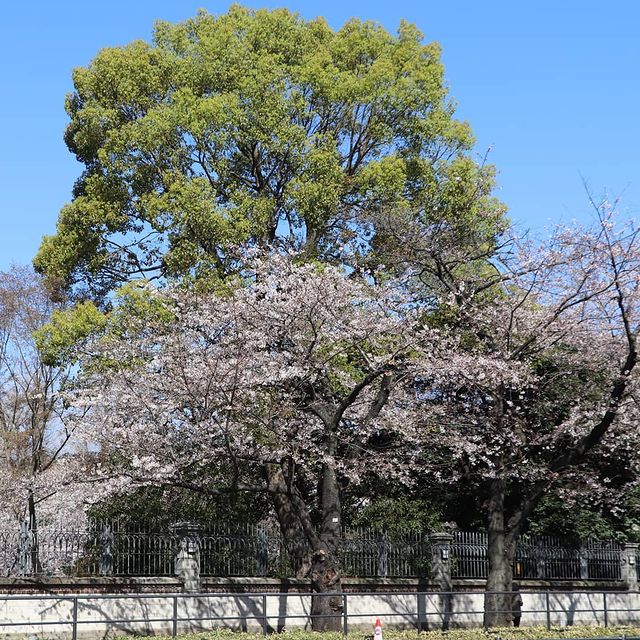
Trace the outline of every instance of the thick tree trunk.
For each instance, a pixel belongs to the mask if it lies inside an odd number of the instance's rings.
[[[312,587],[316,595],[312,599],[312,628],[317,631],[340,631],[342,627],[341,613],[343,609],[341,577],[338,555],[341,533],[340,513],[341,509],[338,482],[334,463],[331,458],[323,467],[321,492],[323,520],[320,535],[320,548],[314,551],[311,572]]]
[[[286,477],[281,466],[274,464],[268,464],[265,469],[269,488],[275,512],[283,539],[294,571],[298,577],[303,577],[309,572],[309,560],[312,547],[308,539],[297,510],[291,499]]]
[[[486,588],[484,627],[510,626],[512,621],[511,606],[513,575],[513,563],[515,552],[515,539],[511,532],[505,531],[505,482],[501,479],[496,479],[491,482],[488,506],[488,574]]]
[[[265,469],[274,506],[284,540],[290,555],[300,560],[297,573],[298,577],[310,577],[313,594],[311,607],[312,627],[314,631],[341,631],[342,598],[333,594],[340,594],[342,590],[338,558],[338,549],[341,532],[339,491],[335,469],[331,463],[324,466],[321,482],[321,498],[323,518],[319,534],[314,530],[309,513],[300,496],[296,495],[295,490],[288,487],[286,475],[280,465],[268,465]]]
[[[317,631],[340,631],[342,627],[341,615],[343,608],[342,596],[338,595],[342,592],[341,578],[336,555],[327,549],[321,549],[312,554],[311,583],[313,592],[311,608],[312,622],[312,630]]]

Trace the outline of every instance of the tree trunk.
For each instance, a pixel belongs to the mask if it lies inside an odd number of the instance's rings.
[[[38,522],[37,524],[35,499],[34,498],[33,491],[29,488],[28,497],[28,516],[29,528],[32,536],[31,559],[31,566],[34,573],[40,573],[42,568],[40,563],[39,556]]]
[[[341,533],[340,513],[341,509],[338,483],[335,465],[331,457],[323,466],[321,492],[323,521],[320,536],[320,548],[314,551],[312,559],[311,576],[312,586],[314,593],[311,609],[312,619],[312,628],[316,631],[340,631],[342,627],[341,615],[343,608],[341,577],[338,555]],[[334,443],[330,442],[329,447],[331,451]]]
[[[341,623],[342,599],[331,594],[342,592],[337,555],[340,533],[338,486],[335,471],[331,465],[326,465],[323,472],[321,496],[324,514],[322,528],[319,536],[315,531],[308,511],[301,498],[295,494],[295,490],[288,487],[286,475],[281,465],[266,465],[266,473],[275,510],[286,547],[295,564],[298,578],[310,577],[313,595],[311,607],[312,627],[313,631],[341,631]]]
[[[311,584],[313,591],[311,607],[312,627],[313,631],[340,631],[342,627],[341,613],[343,609],[341,578],[336,555],[326,548],[313,552],[311,570]]]
[[[274,464],[268,464],[265,468],[269,488],[275,512],[292,567],[291,567],[298,577],[303,577],[308,574],[309,568],[308,559],[312,548],[307,538],[300,518],[288,492],[288,487],[285,475],[281,466]]]
[[[505,482],[501,479],[496,479],[491,482],[490,489],[490,497],[488,503],[488,546],[487,550],[488,566],[488,574],[486,588],[484,623],[484,627],[510,626],[512,621],[511,607],[513,575],[513,563],[515,551],[515,542],[511,533],[505,531]]]

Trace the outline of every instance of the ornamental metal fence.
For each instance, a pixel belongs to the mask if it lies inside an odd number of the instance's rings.
[[[588,540],[577,546],[571,545],[565,540],[549,536],[539,536],[529,535],[520,537],[517,545],[513,569],[515,578],[530,579],[575,580],[594,580],[615,581],[621,579],[622,554],[624,545],[615,541]],[[488,545],[487,533],[479,532],[455,532],[451,550],[452,562],[452,576],[459,578],[486,578],[488,571],[487,549]]]
[[[172,576],[176,570],[174,560],[180,544],[175,531],[157,524],[108,522],[91,521],[81,527],[41,527],[34,532],[24,523],[12,531],[0,531],[0,576],[53,575],[83,576],[102,575],[127,576]],[[285,545],[278,528],[261,524],[212,524],[200,527],[198,541],[201,576],[257,577],[293,577],[298,574],[307,556],[305,545]],[[623,545],[612,541],[587,541],[578,547],[556,538],[544,536],[523,536],[518,543],[513,570],[515,578],[532,579],[617,581],[622,579]],[[432,555],[430,534],[421,532],[381,532],[373,529],[344,527],[338,554],[344,575],[356,577],[429,577]],[[452,578],[486,578],[488,569],[486,533],[457,531],[452,537],[449,561]]]
[[[217,525],[203,529],[200,538],[200,554],[201,576],[229,576],[288,577],[295,576],[303,565],[307,551],[303,543],[285,545],[278,528],[252,525],[236,526]],[[429,534],[418,532],[384,533],[372,529],[343,527],[339,552],[340,561],[345,575],[364,577],[414,577],[428,575],[430,555]]]

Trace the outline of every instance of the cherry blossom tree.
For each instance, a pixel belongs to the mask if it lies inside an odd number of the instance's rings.
[[[303,548],[305,556],[299,575],[308,575],[316,595],[342,589],[337,549],[341,534],[342,494],[368,477],[386,475],[408,481],[411,464],[398,464],[410,457],[418,440],[412,395],[401,382],[411,374],[410,362],[415,353],[436,353],[444,344],[437,331],[419,328],[419,315],[408,308],[392,286],[373,285],[331,268],[275,256],[255,262],[245,284],[227,295],[200,294],[179,289],[149,293],[154,311],[130,320],[126,333],[111,333],[91,344],[75,399],[75,407],[88,414],[80,420],[87,437],[99,446],[101,461],[96,475],[115,492],[150,484],[182,487],[212,495],[242,491],[261,492],[269,496],[285,539],[292,552]],[[314,629],[339,629],[341,601],[317,595],[313,601]]]
[[[124,491],[149,484],[181,487],[212,495],[243,491],[267,493],[291,551],[302,544],[307,554],[300,575],[309,575],[314,589],[315,629],[336,628],[339,603],[320,595],[341,590],[337,556],[343,495],[356,485],[386,475],[409,485],[426,472],[432,479],[472,483],[486,514],[489,539],[489,572],[486,625],[506,622],[508,607],[504,593],[510,591],[515,544],[540,498],[552,491],[569,493],[581,488],[606,496],[610,484],[605,465],[593,465],[594,456],[605,458],[615,449],[624,455],[629,476],[636,476],[635,381],[638,299],[637,230],[631,224],[617,229],[612,211],[602,205],[596,228],[562,230],[545,246],[478,236],[461,245],[451,225],[407,225],[404,259],[370,278],[275,255],[253,262],[236,290],[215,295],[179,289],[146,293],[149,303],[128,311],[127,320],[89,343],[74,403],[87,438],[97,443],[101,459],[97,474],[103,490]]]
[[[459,345],[449,361],[459,374],[440,378],[426,367],[421,381],[427,428],[438,436],[429,442],[428,456],[450,461],[450,465],[437,467],[441,478],[472,484],[485,513],[489,542],[487,591],[498,594],[487,599],[486,626],[510,623],[509,597],[499,593],[511,591],[515,545],[531,513],[544,495],[557,490],[566,496],[585,489],[592,499],[603,497],[624,478],[637,478],[638,414],[633,394],[636,386],[637,338],[640,324],[638,230],[631,223],[616,227],[614,210],[605,203],[597,207],[598,221],[594,228],[560,230],[546,247],[512,243],[507,251],[492,258],[493,269],[453,261],[441,268],[431,252],[420,274],[429,273],[446,299],[435,315],[458,337]],[[614,456],[627,465],[596,465],[596,457],[605,460]]]

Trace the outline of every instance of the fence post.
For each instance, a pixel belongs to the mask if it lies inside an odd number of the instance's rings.
[[[100,559],[99,574],[105,576],[112,575],[113,571],[113,546],[114,538],[112,529],[110,524],[104,522],[100,536]]]
[[[177,595],[173,595],[172,610],[172,637],[176,637],[178,630],[178,599]]]
[[[545,593],[546,607],[546,622],[547,630],[551,630],[551,621],[550,600],[550,595],[548,591]]]
[[[435,582],[440,592],[440,606],[442,617],[442,626],[443,630],[448,629],[452,612],[452,603],[451,554],[451,545],[454,538],[451,534],[441,533],[435,533],[430,535],[431,551],[431,580]]]
[[[186,522],[181,522],[173,525],[172,532],[179,539],[178,551],[175,561],[175,573],[181,580],[183,584],[183,591],[189,593],[196,593],[201,590],[200,573],[200,528],[197,524]]]
[[[348,634],[348,597],[346,593],[343,593],[342,600],[343,598],[343,635],[346,637]]]
[[[388,573],[388,546],[385,533],[378,533],[376,541],[377,545],[377,571],[376,573],[377,577],[386,577]]]
[[[621,555],[621,578],[626,584],[627,589],[631,591],[638,591],[637,556],[639,543],[625,543]]]
[[[416,606],[416,621],[418,633],[428,630],[428,623],[427,604],[425,591],[421,590],[425,587],[418,587]]]
[[[73,599],[72,616],[72,640],[77,640],[78,622],[78,598],[76,595]]]
[[[265,636],[268,634],[268,626],[267,603],[267,595],[266,593],[262,595],[262,614],[263,612],[262,621],[262,631]]]

